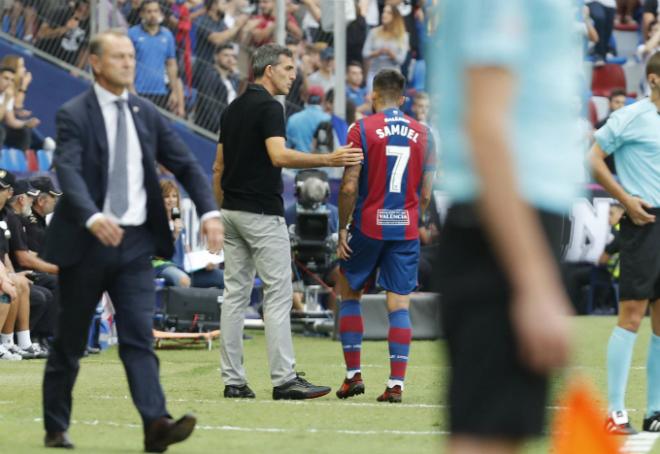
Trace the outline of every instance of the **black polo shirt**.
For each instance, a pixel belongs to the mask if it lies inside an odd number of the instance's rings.
[[[28,251],[27,236],[24,219],[24,217],[14,212],[10,207],[5,207],[6,213],[5,217],[11,236],[9,239],[9,251],[10,259],[16,271],[20,271],[23,269],[20,265],[16,257],[16,251]]]
[[[224,170],[221,183],[224,192],[223,209],[281,216],[285,216],[282,197],[283,186],[280,168],[273,166],[266,148],[265,140],[272,137],[286,137],[284,111],[282,106],[262,85],[250,84],[245,92],[231,103],[223,112],[220,123],[221,127],[219,141],[223,146]]]
[[[25,224],[27,236],[27,243],[29,250],[36,252],[41,255],[43,245],[45,238],[45,232],[47,227],[45,218],[33,211],[31,215],[26,218]]]

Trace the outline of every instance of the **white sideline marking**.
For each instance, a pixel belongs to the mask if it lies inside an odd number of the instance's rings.
[[[293,429],[273,427],[245,427],[226,425],[199,425],[195,428],[199,430],[220,431],[259,432],[264,433],[287,433],[334,434],[359,435],[398,435],[421,436],[426,436],[449,435],[449,432],[443,431],[423,431],[401,430],[358,430],[336,429],[319,429],[315,428],[301,429]],[[86,420],[72,420],[71,424],[79,424],[91,426],[104,426],[119,427],[137,429],[141,428],[139,424],[124,423],[120,423],[112,421]],[[43,418],[34,418],[33,422],[41,423]]]
[[[650,452],[660,435],[659,433],[642,432],[628,437],[624,445],[620,449],[620,453],[633,454],[645,454]]]
[[[379,408],[383,409],[388,408],[420,408],[437,409],[446,408],[446,405],[434,404],[405,404],[405,403],[389,405],[385,405],[381,403],[334,401],[333,402],[325,401],[303,400],[281,400],[277,401],[269,400],[239,399],[196,399],[168,398],[167,402],[186,403],[206,403],[215,404],[224,402],[234,404],[271,404],[321,406],[344,406],[367,407]],[[121,397],[105,395],[99,395],[97,396],[89,397],[90,399],[107,400],[127,400],[130,398],[126,395]]]

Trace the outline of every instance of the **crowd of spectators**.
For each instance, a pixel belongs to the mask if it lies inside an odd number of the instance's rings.
[[[177,116],[187,119],[206,130],[217,134],[220,114],[226,105],[242,93],[251,77],[249,59],[254,48],[275,40],[275,0],[118,0],[104,3],[110,8],[117,4],[117,14],[111,15],[114,24],[127,28],[136,48],[137,70],[134,91]],[[425,22],[427,9],[432,2],[423,0],[356,0],[347,7],[347,75],[347,98],[354,106],[358,118],[370,112],[371,79],[382,68],[399,68],[407,78],[412,92],[423,90]],[[52,0],[45,2],[22,0],[6,0],[4,4],[2,27],[3,31],[23,40],[75,67],[85,69],[91,21],[89,0]],[[294,51],[298,68],[298,77],[286,101],[286,118],[304,109],[310,95],[310,87],[321,87],[324,98],[336,83],[334,38],[325,21],[332,14],[320,0],[287,0],[286,43]]]

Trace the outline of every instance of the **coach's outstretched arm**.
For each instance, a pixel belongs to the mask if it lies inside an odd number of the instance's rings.
[[[340,148],[329,154],[311,154],[298,151],[285,147],[285,137],[271,137],[266,139],[266,145],[269,156],[272,163],[275,167],[290,168],[340,167],[357,165],[361,163],[363,159],[363,154],[361,148],[353,148],[352,143]]]
[[[598,143],[595,143],[588,156],[589,163],[595,179],[604,187],[606,191],[619,201],[625,208],[632,221],[637,225],[643,225],[649,223],[655,222],[655,216],[648,213],[644,208],[653,208],[653,206],[639,197],[628,194],[625,190],[616,180],[605,162],[607,155]]]
[[[558,271],[543,235],[540,220],[531,207],[523,201],[518,189],[511,149],[508,123],[516,81],[510,71],[501,67],[475,66],[466,71],[466,89],[467,97],[466,128],[473,154],[474,168],[482,185],[479,200],[479,212],[496,254],[512,286],[512,321],[518,340],[517,346],[522,359],[529,368],[540,373],[544,373],[564,364],[568,360],[569,337],[569,326],[566,317],[570,310],[570,306],[562,286]]]

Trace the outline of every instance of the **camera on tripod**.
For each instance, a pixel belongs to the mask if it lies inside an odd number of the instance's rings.
[[[296,188],[295,192],[297,200],[296,205],[296,219],[289,229],[293,258],[310,270],[317,273],[324,273],[332,265],[332,259],[336,246],[336,234],[331,234],[330,223],[331,212],[326,203],[330,194],[330,188],[327,173],[314,169],[310,169],[299,172],[295,180]]]

